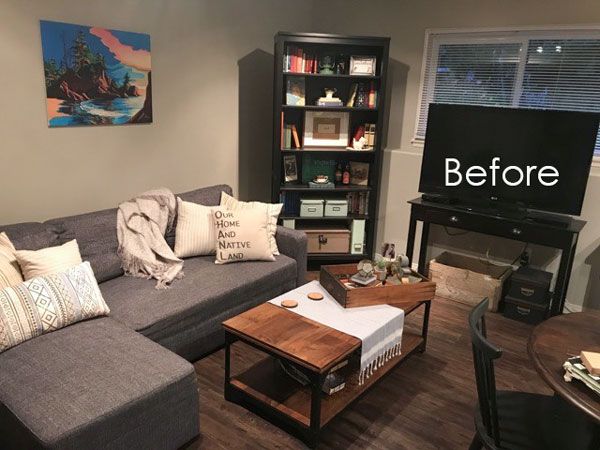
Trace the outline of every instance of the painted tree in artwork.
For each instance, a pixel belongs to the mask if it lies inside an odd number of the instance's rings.
[[[128,89],[131,81],[130,76],[128,72],[126,72],[123,81],[122,88],[124,92],[127,92]]]
[[[83,67],[90,65],[93,62],[94,58],[92,53],[87,44],[84,33],[80,30],[75,39],[71,48],[72,53],[74,60],[74,67],[75,71],[79,73]]]

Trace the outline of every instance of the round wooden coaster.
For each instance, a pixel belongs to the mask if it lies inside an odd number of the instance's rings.
[[[308,298],[312,300],[317,301],[321,300],[325,297],[320,293],[318,292],[312,292],[307,295]]]
[[[286,308],[294,308],[298,306],[298,302],[295,300],[286,299],[281,301],[281,306],[282,306]]]

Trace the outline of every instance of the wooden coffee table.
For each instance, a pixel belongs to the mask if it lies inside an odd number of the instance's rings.
[[[298,437],[310,446],[317,446],[320,430],[352,402],[377,382],[393,368],[416,352],[425,352],[431,300],[417,302],[404,308],[406,316],[423,305],[424,313],[421,335],[403,331],[401,354],[393,358],[375,372],[362,385],[358,384],[358,370],[360,362],[361,340],[270,303],[265,303],[224,322],[225,336],[225,399],[240,404]],[[237,340],[263,352],[269,356],[238,374],[232,375],[231,347]],[[322,393],[322,385],[327,374],[341,362],[347,360],[351,362],[343,369],[348,371],[345,389],[331,395]],[[309,386],[303,386],[284,373],[277,362],[277,358],[291,363],[310,380]]]

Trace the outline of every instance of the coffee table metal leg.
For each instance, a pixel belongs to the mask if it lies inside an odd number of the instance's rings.
[[[311,382],[311,403],[310,426],[308,440],[308,445],[314,448],[318,445],[319,435],[321,427],[321,411],[322,389],[325,378],[325,374],[313,374],[310,376]]]
[[[225,399],[229,401],[233,401],[233,398],[231,386],[231,346],[235,340],[231,334],[226,331],[225,334],[225,365],[224,388],[224,395]]]
[[[427,344],[428,331],[430,312],[431,304],[431,300],[429,300],[424,302],[425,307],[423,319],[422,330],[422,334],[423,342],[420,349],[421,352],[425,352]]]

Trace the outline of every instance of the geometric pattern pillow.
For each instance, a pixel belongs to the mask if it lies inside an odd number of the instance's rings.
[[[20,268],[15,255],[16,250],[5,232],[0,232],[0,289],[6,287],[18,284],[24,281],[21,273]]]
[[[0,290],[0,353],[27,340],[59,329],[80,321],[99,316],[107,315],[110,311],[102,296],[89,262],[84,262],[63,272],[41,276],[25,281],[20,284]]]
[[[222,191],[220,205],[230,210],[251,209],[258,209],[265,212],[268,215],[269,219],[267,226],[269,234],[269,244],[273,255],[280,255],[278,249],[275,236],[277,231],[277,225],[278,217],[282,209],[283,205],[282,203],[277,204],[265,203],[255,201],[249,202],[240,201]]]

